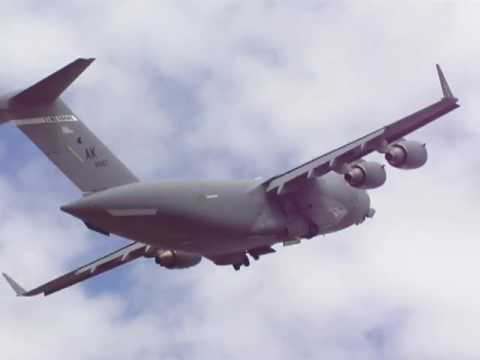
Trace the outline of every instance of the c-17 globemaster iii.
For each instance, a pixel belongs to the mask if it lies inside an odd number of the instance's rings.
[[[60,208],[79,219],[90,229],[104,235],[114,234],[132,240],[131,244],[34,289],[26,291],[5,273],[4,276],[18,296],[47,295],[139,258],[151,258],[162,267],[169,269],[182,269],[197,265],[204,257],[219,265],[233,265],[235,270],[250,264],[249,256],[257,261],[260,256],[275,252],[273,245],[280,243],[287,245],[320,235],[335,232],[360,223],[374,214],[366,189],[378,188],[386,182],[385,166],[377,162],[367,161],[362,158],[373,152],[383,153],[387,163],[399,169],[413,169],[421,167],[428,160],[425,143],[404,139],[407,135],[458,107],[458,101],[453,95],[439,66],[437,70],[443,94],[440,100],[416,112],[323,155],[283,173],[264,180],[237,181],[162,181],[151,183],[142,182],[88,129],[59,97],[68,86],[92,63],[93,59],[79,59],[25,90],[0,98],[0,123],[11,121],[41,149],[46,155],[84,194],[81,198]]]

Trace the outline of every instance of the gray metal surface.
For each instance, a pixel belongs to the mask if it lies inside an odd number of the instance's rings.
[[[30,138],[53,163],[84,193],[93,192],[138,181],[138,179],[75,115],[65,108],[61,115],[43,116],[27,119],[15,120],[16,124],[21,131]]]
[[[339,148],[266,181],[203,181],[142,183],[97,138],[58,97],[91,61],[80,59],[23,92],[0,98],[0,122],[11,120],[56,164],[61,171],[85,193],[83,197],[61,207],[62,210],[80,219],[90,229],[105,235],[110,233],[131,239],[134,243],[51,281],[32,290],[26,290],[7,275],[3,275],[18,296],[30,296],[43,293],[47,295],[141,257],[155,258],[158,265],[168,268],[195,266],[204,256],[218,265],[233,265],[235,269],[250,265],[249,255],[256,260],[261,256],[275,252],[272,246],[279,243],[286,245],[295,244],[320,234],[332,233],[362,222],[374,214],[367,192],[349,185],[341,174],[354,162],[374,151],[385,153],[390,144],[459,106],[450,89],[441,70],[437,67],[443,93],[443,99],[421,110]],[[183,255],[183,263],[174,264],[175,254]]]
[[[83,192],[88,193],[138,181],[137,177],[112,153],[58,97],[67,87],[93,60],[89,59],[79,59],[26,90],[12,97],[8,102],[8,116],[24,134],[28,136],[53,163]]]
[[[459,107],[458,100],[453,96],[445,77],[437,64],[437,70],[443,94],[443,98],[439,101],[433,104],[354,141],[286,172],[268,179],[264,184],[267,191],[278,190],[291,183],[297,181],[301,181],[311,176],[320,176],[335,169],[343,164],[355,161],[375,151],[382,151],[385,146],[399,140],[414,131],[439,118],[449,112]]]
[[[133,243],[118,250],[99,259],[72,271],[34,289],[27,291],[6,274],[3,275],[15,291],[18,296],[32,296],[40,294],[48,295],[55,292],[102,273],[129,262],[145,255],[148,248],[146,245],[139,243]]]

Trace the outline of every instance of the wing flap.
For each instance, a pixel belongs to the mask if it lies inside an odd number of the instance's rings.
[[[150,247],[142,243],[133,243],[124,247],[101,258],[59,277],[36,288],[27,291],[11,278],[7,274],[3,274],[4,277],[18,296],[34,296],[42,293],[46,296],[58,291],[95,276],[136,259],[145,256],[149,251]]]

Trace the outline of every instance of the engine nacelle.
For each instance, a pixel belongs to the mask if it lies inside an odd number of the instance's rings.
[[[349,169],[344,175],[344,179],[352,186],[356,188],[365,189],[371,189],[376,188],[384,184],[386,180],[386,173],[384,165],[380,164],[376,162],[371,162],[363,161],[350,165]]]
[[[169,269],[180,269],[192,267],[200,263],[202,256],[198,255],[175,250],[161,250],[155,258],[155,262],[159,265]]]
[[[428,156],[425,144],[420,143],[415,141],[409,141],[403,140],[389,146],[388,150],[385,154],[385,158],[390,165],[397,168],[406,169],[414,169],[418,168],[422,166],[426,163]]]

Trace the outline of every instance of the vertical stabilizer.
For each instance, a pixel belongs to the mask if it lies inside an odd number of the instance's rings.
[[[126,184],[137,182],[138,178],[121,162],[69,108],[62,100],[60,96],[71,83],[92,63],[94,59],[78,59],[30,87],[12,96],[6,96],[0,99],[0,123],[11,120],[28,137],[84,194]]]

